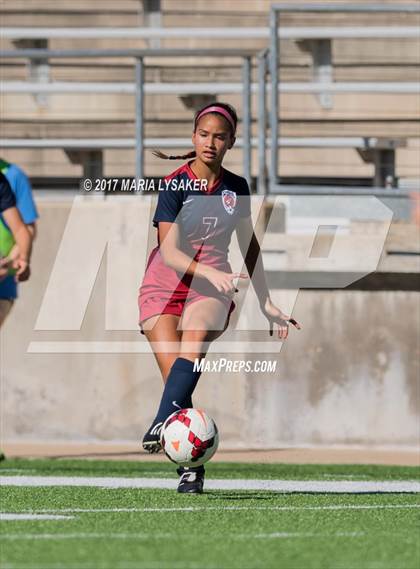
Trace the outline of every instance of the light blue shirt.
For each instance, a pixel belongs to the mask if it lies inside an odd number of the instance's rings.
[[[29,224],[34,223],[39,216],[33,199],[30,181],[26,175],[19,167],[14,164],[10,164],[7,168],[3,170],[3,174],[7,179],[16,198],[16,205],[25,224]],[[17,298],[17,284],[14,279],[14,275],[9,275],[0,282],[0,299],[13,299]],[[3,223],[7,226],[2,217]]]

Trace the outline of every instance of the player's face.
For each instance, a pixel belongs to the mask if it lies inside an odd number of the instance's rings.
[[[197,156],[202,162],[208,165],[221,164],[226,151],[232,147],[234,142],[228,122],[221,116],[213,114],[209,114],[202,117],[199,121],[192,137],[192,141],[194,145]]]

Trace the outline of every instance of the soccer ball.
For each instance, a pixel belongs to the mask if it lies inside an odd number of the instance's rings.
[[[165,453],[170,460],[180,466],[187,467],[191,467],[203,465],[206,462],[214,455],[218,447],[219,439],[217,426],[213,420],[203,411],[199,409],[189,408],[179,410],[170,415],[164,423],[161,433],[161,444]]]

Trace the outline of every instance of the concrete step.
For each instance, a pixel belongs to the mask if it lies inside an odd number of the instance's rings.
[[[143,25],[143,3],[136,0],[120,0],[116,2],[89,0],[78,0],[54,2],[47,0],[33,0],[29,3],[25,0],[2,0],[2,27],[18,27],[22,26],[35,27],[54,27],[113,26],[117,27],[122,26]]]
[[[403,38],[388,39],[334,39],[332,46],[332,56],[334,65],[347,64],[361,64],[393,65],[419,64],[419,43],[417,39]],[[49,41],[49,49],[144,49],[150,46],[150,41],[142,39],[122,38],[102,38],[98,39],[84,38],[77,39],[67,38],[54,38]],[[206,37],[196,38],[168,38],[160,40],[160,48],[185,48],[192,49],[197,48],[214,49],[221,46],[220,41],[226,50],[238,48],[238,39],[229,39],[228,32],[227,37],[221,41]],[[310,55],[301,49],[295,40],[282,40],[280,43],[281,65],[308,65],[312,62]],[[268,39],[262,38],[245,38],[240,39],[240,47],[247,48],[257,51],[268,47]],[[182,63],[198,66],[202,63],[208,63],[217,67],[219,60],[212,58],[196,58],[192,57]],[[1,39],[0,46],[1,50],[12,50],[17,47],[10,39]],[[171,59],[168,63],[177,65],[181,63],[183,59]]]
[[[86,0],[75,0],[71,2],[57,2],[51,10],[51,3],[46,0],[33,0],[30,5],[24,0],[3,0],[2,6],[4,21],[4,25],[52,26],[63,25],[64,18],[67,25],[81,26],[86,25],[110,25],[110,16],[112,16],[112,25],[122,25],[115,22],[123,21],[127,26],[136,25],[136,17],[142,16],[142,3],[137,0],[124,0],[117,3],[108,1]],[[272,0],[243,0],[239,2],[225,2],[225,0],[213,0],[211,7],[207,1],[199,0],[192,0],[181,2],[177,0],[164,0],[161,10],[164,25],[173,26],[183,26],[187,18],[190,25],[198,26],[203,25],[212,26],[267,25]],[[402,25],[413,21],[413,17],[405,14],[372,14],[354,13],[350,14],[336,13],[328,14],[291,12],[280,15],[283,25],[372,25],[373,21],[377,25]],[[362,5],[364,0],[358,0]]]
[[[368,120],[372,121],[389,120],[418,120],[419,98],[417,94],[400,94],[341,93],[333,95],[333,109],[324,109],[320,106],[317,96],[312,94],[284,93],[280,99],[280,116],[282,120]],[[2,117],[7,120],[34,120],[47,117],[52,120],[129,120],[134,118],[134,96],[117,94],[49,94],[44,105],[39,105],[36,98],[29,94],[7,94],[2,95]],[[173,95],[154,95],[145,98],[146,116],[157,116],[162,120],[191,119],[191,112],[185,108],[179,98]],[[233,104],[240,112],[242,107],[241,94],[230,94],[219,98]],[[252,114],[257,116],[257,99],[253,97]]]
[[[242,68],[239,62],[232,66],[222,66],[193,64],[186,67],[175,60],[171,66],[150,65],[146,67],[146,82],[205,82],[211,80],[222,82],[242,82]],[[76,63],[55,60],[50,66],[50,81],[68,81],[81,82],[86,81],[87,73],[90,82],[132,82],[134,78],[134,64],[128,63],[123,65],[114,62]],[[355,81],[376,82],[412,82],[420,80],[419,65],[413,64],[362,65],[358,63],[352,64],[334,64],[333,77],[335,82],[351,82]],[[280,76],[282,81],[312,81],[312,69],[309,63],[291,66],[287,65],[281,68]],[[2,81],[28,81],[28,68],[21,63],[10,60],[5,60],[2,69]],[[253,80],[257,81],[256,70],[254,66],[253,73]]]
[[[282,176],[301,177],[330,177],[369,178],[373,176],[373,165],[364,163],[359,156],[355,149],[293,149],[283,148],[279,154],[280,171]],[[63,149],[2,149],[2,156],[8,160],[22,165],[31,176],[82,176],[82,166],[72,164]],[[122,177],[135,175],[135,149],[110,149],[104,151],[103,157],[104,167],[104,175]],[[420,139],[416,145],[412,144],[407,148],[398,149],[396,153],[396,175],[400,178],[420,178],[420,165],[418,159],[420,148]],[[147,176],[162,176],[166,175],[181,165],[183,161],[167,161],[156,158],[148,149],[145,153],[145,172]],[[243,175],[243,154],[241,150],[233,148],[226,156],[224,164],[226,168]],[[255,177],[258,171],[257,154],[253,151],[252,158],[252,173]],[[167,153],[181,154],[180,149],[168,150]]]
[[[86,138],[129,138],[135,135],[134,119],[124,120],[108,120],[104,118],[97,120],[86,119],[82,120],[56,120],[45,118],[39,118],[31,120],[14,119],[1,121],[2,138],[76,138],[82,136]],[[418,123],[414,120],[359,120],[325,120],[299,120],[281,121],[281,136],[336,137],[376,137],[415,138],[419,136],[419,130]],[[187,118],[168,121],[162,121],[157,113],[151,113],[146,117],[145,132],[145,137],[187,137],[191,131],[192,121],[191,115]],[[254,123],[253,128],[254,134],[256,134]]]

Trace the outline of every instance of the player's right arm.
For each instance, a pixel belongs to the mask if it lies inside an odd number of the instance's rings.
[[[172,268],[183,275],[188,274],[198,276],[206,279],[211,282],[220,293],[231,293],[235,290],[233,280],[239,277],[247,279],[247,275],[241,275],[237,273],[226,273],[218,270],[212,267],[196,261],[180,249],[180,234],[178,222],[178,216],[183,206],[182,194],[181,191],[160,191],[156,211],[153,220],[154,225],[158,228],[159,246],[163,262],[169,267]]]
[[[31,235],[23,221],[16,207],[10,207],[2,212],[3,217],[11,231],[19,249],[19,255],[16,259],[12,261],[7,257],[2,261],[2,264],[12,264],[12,268],[16,270],[16,280],[23,281],[27,280],[30,275],[30,270],[29,266],[32,243],[32,239]]]
[[[37,232],[36,221],[38,217],[37,209],[33,197],[31,184],[29,179],[23,171],[15,165],[12,165],[15,173],[14,179],[14,191],[16,199],[16,205],[30,235],[32,245],[36,238]],[[15,262],[20,258],[20,250],[18,245],[16,242],[7,256],[10,261],[11,268]]]
[[[219,292],[229,294],[235,290],[235,286],[233,281],[237,278],[247,278],[247,275],[239,273],[227,273],[205,264],[196,261],[183,252],[179,247],[179,227],[177,223],[163,222],[159,222],[158,226],[159,236],[160,250],[163,261],[167,266],[172,268],[182,274],[188,274],[198,276],[206,279],[213,284]]]

